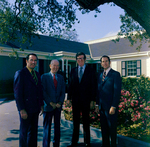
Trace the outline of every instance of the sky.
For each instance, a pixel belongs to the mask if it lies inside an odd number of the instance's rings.
[[[117,34],[120,29],[121,22],[119,16],[122,14],[124,14],[124,10],[121,8],[117,6],[110,6],[110,4],[104,4],[99,7],[101,11],[101,13],[97,13],[97,17],[96,18],[94,17],[95,13],[96,12],[92,11],[88,14],[83,14],[79,11],[77,11],[77,17],[80,21],[79,25],[77,22],[74,26],[75,30],[76,29],[78,36],[79,43],[80,42],[84,42],[98,39],[112,36],[117,35]],[[64,0],[58,0],[58,3],[59,1],[62,5],[64,2]],[[11,3],[12,3],[16,0],[7,0]]]
[[[101,11],[101,13],[98,13],[98,14],[96,18],[94,16],[95,12],[91,12],[88,14],[84,14],[84,15],[79,11],[77,14],[77,16],[80,21],[80,23],[79,24],[75,24],[74,28],[76,29],[78,36],[79,34],[78,38],[80,42],[84,42],[98,39],[112,36],[116,35],[120,29],[121,22],[119,16],[121,15],[119,14],[124,14],[124,10],[121,8],[117,6],[111,6],[107,4],[104,4],[99,7]]]

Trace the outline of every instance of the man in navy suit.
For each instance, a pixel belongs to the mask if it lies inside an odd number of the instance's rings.
[[[20,119],[20,130],[19,143],[19,147],[37,147],[37,134],[38,122],[38,118],[40,111],[43,111],[43,104],[44,106],[43,99],[42,88],[41,83],[40,74],[34,70],[35,66],[37,65],[37,61],[38,59],[36,54],[28,54],[26,58],[26,67],[16,72],[14,78],[14,95],[19,113]]]
[[[90,147],[90,127],[89,116],[90,108],[93,108],[94,104],[94,102],[96,99],[96,76],[94,70],[87,65],[85,64],[86,60],[86,55],[82,52],[80,52],[76,54],[76,58],[78,66],[78,67],[73,68],[71,71],[69,84],[68,97],[68,104],[71,104],[71,100],[72,100],[73,116],[73,130],[72,141],[70,145],[67,147],[74,147],[76,146],[79,139],[79,135],[80,117],[80,113],[82,113],[83,122],[84,136],[84,142],[86,147]]]
[[[41,79],[43,87],[44,105],[43,120],[44,131],[43,132],[43,147],[50,147],[51,135],[51,131],[52,117],[54,117],[54,135],[53,146],[55,147],[59,147],[60,143],[60,121],[61,115],[62,105],[64,101],[65,95],[65,84],[63,76],[57,73],[59,69],[59,61],[57,60],[52,60],[50,64],[50,69],[52,70],[48,73],[43,74],[41,77]]]
[[[111,70],[110,64],[111,62],[109,57],[105,55],[101,57],[100,62],[101,60],[101,65],[104,69],[104,71],[99,75],[98,80],[98,90],[96,104],[97,104],[96,109],[96,110],[98,113],[100,109],[100,119],[102,135],[102,146],[105,147],[117,147],[116,143],[117,133],[117,121],[118,109],[118,105],[120,100],[121,88],[121,80],[120,73],[112,69]],[[110,137],[111,139],[111,145],[110,142]]]

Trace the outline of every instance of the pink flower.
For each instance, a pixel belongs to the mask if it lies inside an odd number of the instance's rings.
[[[123,105],[119,105],[119,108],[123,107],[121,106]]]
[[[126,91],[125,95],[127,96],[131,96],[130,95],[129,91]]]
[[[145,107],[143,106],[145,105],[140,105],[141,108]]]
[[[134,107],[134,103],[132,102],[131,101],[131,106]]]

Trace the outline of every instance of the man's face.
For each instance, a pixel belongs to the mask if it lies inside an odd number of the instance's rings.
[[[110,63],[107,57],[103,57],[101,62],[101,66],[105,69],[103,70],[107,70],[110,66]]]
[[[84,55],[79,55],[77,58],[77,62],[80,67],[84,66],[86,59],[84,59]]]
[[[59,68],[59,62],[57,61],[52,61],[54,62],[50,64],[50,68],[52,73],[55,74],[58,72]]]
[[[30,55],[28,60],[26,60],[27,67],[31,69],[34,69],[35,68],[37,64],[37,60],[36,56],[32,55]]]

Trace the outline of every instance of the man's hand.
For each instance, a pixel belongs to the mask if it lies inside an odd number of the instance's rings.
[[[67,100],[67,102],[66,102],[69,107],[71,107],[72,103],[71,104],[71,100]]]
[[[27,119],[28,116],[26,111],[23,109],[24,110],[20,110],[20,114],[22,119]]]
[[[40,116],[43,114],[44,110],[43,106],[41,106],[41,109]]]
[[[95,112],[98,113],[99,113],[99,106],[96,106],[95,108]]]
[[[52,102],[50,102],[50,104],[53,108],[54,110],[56,107],[56,103]]]
[[[60,102],[59,104],[58,102],[56,105],[57,108],[60,108],[61,106]]]
[[[116,107],[115,109],[115,107],[111,107],[109,111],[110,116],[111,115],[115,114]]]
[[[91,101],[90,104],[90,108],[91,110],[94,109],[95,104],[94,101]]]

